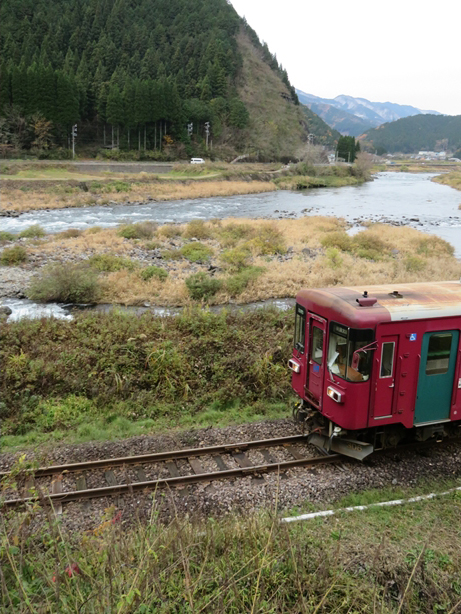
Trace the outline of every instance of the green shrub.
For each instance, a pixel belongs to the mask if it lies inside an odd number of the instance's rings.
[[[252,226],[244,223],[240,224],[232,222],[219,229],[219,236],[221,244],[226,247],[230,247],[236,245],[238,241],[251,238],[254,234],[254,230]]]
[[[186,228],[183,233],[184,238],[196,238],[202,240],[211,238],[212,234],[211,229],[207,227],[204,220],[193,220],[187,224]]]
[[[315,167],[307,162],[300,162],[290,168],[290,173],[294,175],[315,176],[316,174],[316,167]]]
[[[96,181],[92,181],[89,186],[89,190],[94,193],[98,193],[104,190],[104,185],[102,182]]]
[[[377,235],[367,230],[357,233],[352,239],[352,250],[358,257],[377,261],[382,260],[385,256],[390,254],[390,247]]]
[[[96,234],[102,231],[103,229],[103,228],[99,226],[95,226],[87,229],[86,232],[89,234]]]
[[[404,265],[407,271],[412,272],[417,272],[421,271],[426,267],[426,263],[423,258],[418,256],[408,255],[404,261]]]
[[[206,301],[218,292],[222,286],[222,281],[212,277],[203,272],[199,272],[188,277],[185,281],[190,297],[194,300],[201,300]]]
[[[212,254],[213,254],[213,250],[209,247],[202,243],[198,242],[192,242],[185,245],[179,250],[183,257],[192,262],[205,262],[209,261]]]
[[[335,176],[340,177],[347,177],[351,175],[352,171],[351,167],[344,165],[335,165],[331,168],[333,168],[333,172]]]
[[[17,245],[9,248],[5,248],[0,255],[0,263],[7,266],[19,264],[27,261],[27,253],[26,249],[22,246]]]
[[[421,255],[428,256],[437,256],[435,255],[443,256],[450,255],[451,257],[454,253],[454,247],[449,243],[443,239],[439,237],[435,236],[431,236],[418,239],[417,244],[416,252]]]
[[[338,268],[342,265],[343,261],[342,257],[341,257],[339,249],[338,249],[334,247],[328,247],[326,251],[326,255],[328,263],[331,268]]]
[[[164,281],[168,276],[168,271],[160,267],[155,266],[154,264],[143,269],[140,273],[141,278],[146,281],[154,277],[158,278],[159,280]]]
[[[169,249],[167,250],[163,250],[161,253],[162,258],[166,260],[181,260],[183,257],[181,251],[178,249]]]
[[[172,224],[168,224],[161,226],[158,230],[158,234],[163,236],[166,238],[173,238],[177,237],[181,235],[181,229],[178,225]]]
[[[160,242],[156,241],[149,241],[143,245],[144,249],[149,250],[154,250],[162,247],[162,245]]]
[[[124,269],[132,271],[138,267],[138,263],[126,258],[118,256],[112,253],[103,253],[101,254],[96,254],[88,259],[88,264],[94,269],[100,272],[112,272],[119,271]]]
[[[75,238],[79,237],[82,233],[82,231],[78,229],[72,228],[71,228],[61,232],[56,235],[60,238],[66,239],[71,238]]]
[[[15,240],[16,236],[11,233],[4,231],[0,231],[0,242],[12,241]]]
[[[262,255],[283,254],[286,252],[286,246],[284,237],[281,231],[273,224],[267,223],[257,229],[256,236],[246,244],[256,250],[258,254]]]
[[[120,181],[116,181],[112,184],[110,184],[110,187],[114,190],[119,193],[122,192],[129,192],[131,189],[131,184],[126,182]]]
[[[31,410],[24,413],[23,418],[26,427],[33,428],[45,432],[49,432],[58,429],[70,429],[86,421],[90,418],[98,416],[98,410],[93,402],[85,398],[74,395],[71,395],[66,398],[61,400],[53,399],[40,401],[36,407]]]
[[[122,226],[118,231],[118,235],[127,239],[151,239],[157,227],[156,223],[148,221],[143,222],[139,222],[134,224],[127,224]]]
[[[338,248],[339,250],[347,252],[352,250],[353,244],[352,238],[345,233],[340,231],[335,231],[329,233],[322,238],[321,241],[322,246],[326,248]]]
[[[252,266],[242,269],[241,271],[225,280],[225,287],[228,293],[233,297],[241,294],[251,281],[255,280],[263,273],[265,269],[261,267]]]
[[[40,275],[31,282],[28,292],[28,297],[33,300],[44,302],[85,303],[93,303],[97,300],[100,290],[97,277],[97,272],[86,265],[80,263],[78,264],[54,264],[46,266],[42,271]]]
[[[45,232],[43,228],[38,224],[35,224],[23,230],[19,235],[20,238],[39,238],[44,237],[46,233]]]
[[[237,247],[224,251],[220,256],[220,261],[228,267],[232,271],[238,271],[248,266],[250,255],[250,249],[243,247]]]

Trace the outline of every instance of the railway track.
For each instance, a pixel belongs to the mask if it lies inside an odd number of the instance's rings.
[[[327,456],[310,457],[301,449],[307,445],[307,435],[294,436],[164,452],[67,464],[38,468],[26,474],[22,490],[23,496],[5,498],[0,505],[6,510],[28,503],[40,502],[46,504],[52,503],[55,507],[71,501],[117,496],[138,491],[154,491],[158,489],[184,487],[193,484],[236,478],[250,475],[259,476],[271,472],[284,472],[291,468],[343,462],[345,458],[338,454]],[[104,479],[108,485],[91,488],[86,487],[88,479],[93,471],[104,471]],[[119,484],[113,470],[115,468],[122,469],[122,473],[131,468],[136,478]],[[41,494],[26,495],[37,485],[37,479],[52,478],[49,492],[39,484]],[[76,474],[75,488],[63,492],[62,481],[72,474]],[[157,474],[166,473],[166,477],[146,478],[147,467],[157,467]],[[248,454],[252,450],[258,450],[259,454],[252,461]],[[0,476],[0,480],[14,476],[9,472],[2,472]],[[286,460],[277,460],[277,456],[285,456]],[[210,470],[209,466],[213,465],[217,468]],[[207,467],[202,463],[205,458]]]

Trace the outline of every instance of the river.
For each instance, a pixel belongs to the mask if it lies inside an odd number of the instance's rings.
[[[377,174],[374,180],[361,185],[336,188],[319,188],[298,192],[279,191],[257,194],[162,202],[148,202],[136,205],[119,205],[31,211],[16,218],[0,218],[1,230],[18,233],[32,224],[40,224],[47,232],[54,233],[70,228],[84,229],[92,226],[113,227],[125,221],[134,222],[148,220],[154,220],[160,223],[185,222],[195,219],[204,219],[234,217],[296,217],[302,215],[331,215],[345,218],[356,225],[362,220],[402,222],[440,236],[451,242],[455,247],[457,255],[461,258],[461,212],[457,210],[461,200],[461,193],[452,188],[432,182],[433,174],[416,174],[396,172],[386,172]]]
[[[461,202],[461,193],[452,188],[430,181],[434,174],[416,174],[396,172],[386,172],[377,174],[374,180],[361,185],[336,188],[320,188],[297,192],[280,191],[258,194],[163,202],[151,202],[135,205],[120,205],[32,211],[15,218],[0,218],[1,230],[17,233],[33,224],[40,224],[48,233],[55,233],[70,228],[86,229],[92,226],[113,227],[125,221],[135,222],[147,220],[154,220],[160,223],[181,223],[196,219],[239,217],[295,218],[304,215],[322,215],[343,217],[357,228],[366,220],[405,224],[444,238],[454,246],[457,257],[461,259],[461,212],[457,209]],[[24,314],[31,315],[35,309],[34,304],[4,300],[4,305],[9,304],[13,310],[12,317],[20,317]],[[39,314],[52,313],[59,317],[68,317],[69,312],[60,305],[40,307]]]

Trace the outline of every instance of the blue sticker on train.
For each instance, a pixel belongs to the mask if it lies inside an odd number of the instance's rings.
[[[314,364],[313,369],[314,373],[316,373],[320,371],[320,366],[316,364]]]
[[[410,341],[416,341],[417,339],[417,333],[411,333],[410,336]]]

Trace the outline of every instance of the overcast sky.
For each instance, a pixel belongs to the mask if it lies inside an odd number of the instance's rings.
[[[382,2],[374,0],[229,0],[238,13],[245,18],[287,71],[291,82],[295,87],[309,94],[329,98],[342,94],[365,98],[375,102],[392,102],[411,105],[424,110],[433,110],[452,115],[461,115],[461,0],[440,0],[434,3],[421,0],[389,0]]]

